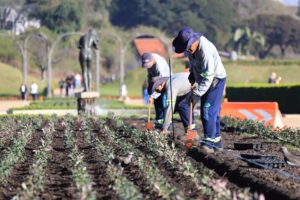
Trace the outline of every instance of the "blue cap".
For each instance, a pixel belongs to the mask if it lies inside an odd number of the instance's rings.
[[[152,60],[154,59],[151,53],[144,53],[142,56],[142,67],[145,68],[150,68],[152,65]]]
[[[203,33],[197,33],[192,30],[194,29],[187,27],[189,28],[184,28],[181,30],[179,32],[177,36],[173,41],[172,43],[173,49],[176,53],[182,53],[188,49],[191,45],[203,35]]]

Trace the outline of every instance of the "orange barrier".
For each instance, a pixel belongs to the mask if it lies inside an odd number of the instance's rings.
[[[241,119],[249,119],[255,121],[264,123],[266,125],[272,125],[273,128],[281,128],[284,126],[282,120],[282,116],[277,102],[229,102],[225,100],[222,104],[220,115],[221,117],[226,116],[235,117]]]

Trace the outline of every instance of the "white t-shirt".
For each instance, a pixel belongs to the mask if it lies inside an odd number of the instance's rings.
[[[31,94],[37,94],[38,92],[38,85],[36,83],[32,83],[34,84],[31,84],[30,88],[31,90]]]

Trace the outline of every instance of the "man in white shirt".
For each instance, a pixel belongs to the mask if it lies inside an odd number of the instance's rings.
[[[30,87],[31,97],[32,95],[32,99],[34,102],[37,98],[38,90],[38,85],[34,82],[33,82]]]

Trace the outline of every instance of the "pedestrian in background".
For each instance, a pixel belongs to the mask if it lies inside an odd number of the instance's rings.
[[[200,108],[202,125],[204,130],[204,137],[201,142],[201,148],[207,153],[213,153],[215,148],[222,148],[220,129],[220,117],[219,117],[223,94],[226,81],[226,72],[221,60],[220,56],[214,44],[211,42],[201,33],[194,32],[192,28],[182,28],[172,43],[173,48],[176,53],[180,53],[187,52],[190,64],[190,74],[188,78],[193,88],[193,95],[201,98],[201,104]]]
[[[27,90],[27,86],[23,81],[20,87],[21,98],[22,100],[26,100]]]
[[[31,86],[30,84],[30,91],[32,98],[33,102],[34,101],[37,99],[38,91],[38,86],[35,82],[32,82]]]
[[[146,105],[148,104],[148,97],[149,99],[148,90],[148,80],[145,80],[142,87],[142,92],[143,100]]]
[[[156,116],[155,128],[159,129],[163,129],[162,128],[164,121],[165,107],[166,109],[165,95],[161,95],[157,92],[156,91],[152,92],[153,80],[154,77],[166,77],[170,76],[170,68],[166,60],[161,56],[155,53],[151,53],[147,52],[142,55],[142,67],[147,69],[148,88],[148,92],[149,96],[148,103],[150,104],[154,103],[155,110]]]
[[[64,81],[62,77],[59,82],[60,98],[61,97],[63,96],[63,91],[65,82]]]

